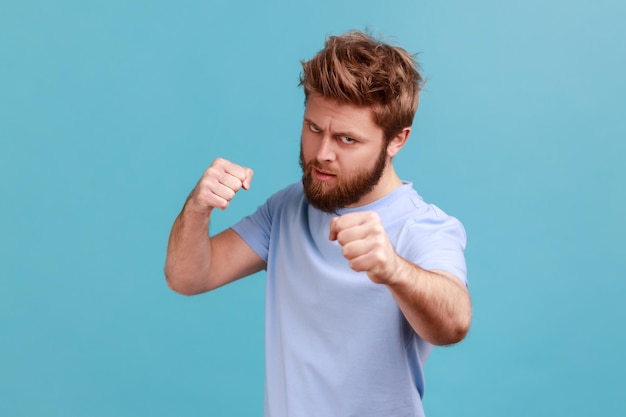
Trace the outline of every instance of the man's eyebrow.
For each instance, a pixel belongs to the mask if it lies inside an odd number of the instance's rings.
[[[345,131],[338,131],[336,132],[332,132],[334,136],[344,136],[349,137],[353,139],[359,140],[363,140],[364,138],[365,137],[355,132]],[[321,130],[322,130],[317,124],[310,119],[306,117],[304,119],[305,123],[306,123],[315,127]]]
[[[318,127],[311,119],[305,117],[304,120],[307,124],[314,125],[312,126]]]

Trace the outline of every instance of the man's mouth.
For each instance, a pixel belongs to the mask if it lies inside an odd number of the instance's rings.
[[[316,179],[320,181],[328,181],[333,179],[337,176],[331,172],[322,170],[314,167],[313,170],[313,174]]]

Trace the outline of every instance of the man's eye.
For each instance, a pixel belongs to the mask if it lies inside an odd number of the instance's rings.
[[[355,140],[349,137],[345,136],[340,136],[340,138],[339,138],[341,142],[347,144],[351,144],[356,142]]]
[[[309,130],[315,133],[318,133],[322,131],[314,125],[309,123],[308,124]]]

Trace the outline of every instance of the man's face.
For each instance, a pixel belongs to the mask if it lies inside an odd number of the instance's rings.
[[[303,172],[302,180],[306,197],[313,206],[330,214],[341,208],[367,204],[382,196],[378,191],[378,185],[386,170],[388,158],[384,141],[383,130],[375,123],[372,110],[368,108],[339,104],[333,101],[327,100],[318,95],[312,95],[308,97],[302,130],[300,162]]]

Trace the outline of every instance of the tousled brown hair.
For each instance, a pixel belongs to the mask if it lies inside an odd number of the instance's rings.
[[[419,66],[412,55],[402,48],[384,43],[360,31],[354,31],[338,36],[331,36],[326,40],[324,48],[308,61],[303,61],[300,82],[304,89],[306,99],[314,93],[338,103],[372,107],[375,117],[375,122],[383,129],[386,140],[390,140],[405,128],[412,125],[418,102],[418,96],[423,80],[419,72]]]

